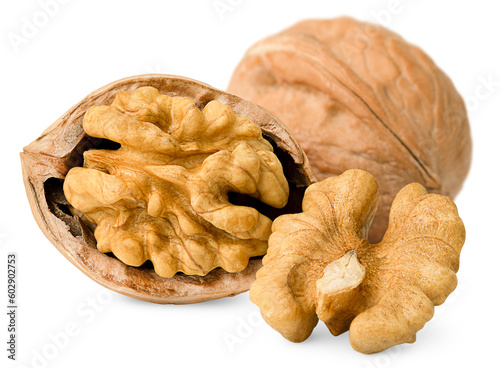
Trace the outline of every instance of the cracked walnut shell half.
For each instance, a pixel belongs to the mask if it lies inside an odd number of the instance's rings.
[[[70,110],[25,149],[21,156],[27,193],[37,222],[50,241],[77,267],[100,284],[128,296],[159,303],[192,303],[233,295],[248,290],[267,248],[272,220],[280,214],[298,212],[305,188],[314,180],[305,155],[288,131],[275,117],[259,106],[196,81],[167,75],[144,75],[120,80],[95,91]]]
[[[350,170],[335,178],[331,178],[309,186],[303,199],[303,213],[284,215],[275,220],[267,254],[250,290],[250,299],[259,306],[263,317],[269,325],[291,341],[300,342],[308,338],[319,320],[325,322],[333,336],[349,330],[351,344],[355,350],[365,353],[375,353],[398,344],[414,342],[418,331],[432,318],[435,305],[441,305],[456,286],[460,252],[465,240],[465,230],[454,203],[447,197],[435,194],[428,194],[422,185],[415,183],[407,185],[398,193],[391,207],[388,230],[380,244],[369,244],[367,235],[379,198],[377,183],[371,175],[361,170]]]

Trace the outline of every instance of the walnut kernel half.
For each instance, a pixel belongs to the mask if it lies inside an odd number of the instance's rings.
[[[398,344],[414,342],[418,331],[432,318],[435,305],[442,304],[456,287],[460,253],[465,239],[465,229],[452,200],[441,195],[429,194],[419,183],[409,184],[399,192],[392,204],[388,230],[379,244],[369,244],[366,238],[378,201],[378,187],[373,177],[363,170],[349,170],[341,175],[309,186],[304,196],[302,213],[283,215],[274,221],[267,254],[250,290],[250,299],[258,305],[266,322],[288,339],[297,343],[307,339],[320,319],[325,323],[334,336],[349,330],[352,348],[364,353],[374,353]]]
[[[272,221],[253,207],[232,204],[227,197],[230,192],[251,196],[270,206],[283,208],[288,200],[289,188],[282,167],[269,142],[264,139],[260,128],[243,115],[235,115],[230,107],[217,101],[211,101],[200,111],[189,98],[168,96],[151,87],[142,87],[132,92],[119,92],[110,106],[94,106],[88,110],[83,121],[83,127],[88,135],[117,142],[122,146],[116,150],[93,149],[85,152],[84,167],[71,168],[64,180],[64,193],[70,204],[97,225],[95,232],[98,250],[105,253],[111,252],[119,259],[130,266],[140,266],[149,259],[161,277],[173,277],[178,271],[190,275],[205,275],[214,268],[221,267],[229,272],[239,272],[246,268],[250,258],[265,254]]]

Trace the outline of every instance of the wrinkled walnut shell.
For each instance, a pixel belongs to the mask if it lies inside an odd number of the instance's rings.
[[[381,200],[369,236],[371,242],[380,241],[385,233],[390,206],[395,196],[407,183],[418,182],[430,192],[453,197],[458,193],[468,172],[471,160],[471,138],[465,105],[450,79],[422,50],[386,28],[346,17],[330,19],[302,21],[279,33],[261,40],[250,48],[234,71],[228,91],[263,106],[278,116],[291,131],[304,149],[319,180],[338,175],[349,169],[363,169],[371,173],[379,183]]]
[[[287,129],[268,111],[255,104],[191,79],[174,76],[154,74],[125,78],[107,85],[93,92],[73,107],[53,124],[36,140],[27,146],[21,156],[25,186],[34,217],[45,235],[67,259],[93,280],[106,287],[127,296],[151,302],[183,304],[200,302],[234,295],[248,290],[257,270],[261,267],[261,258],[251,259],[246,269],[236,273],[229,273],[219,268],[215,269],[205,276],[187,276],[179,273],[171,278],[160,278],[150,266],[130,267],[113,257],[98,251],[93,233],[86,222],[69,212],[62,188],[63,179],[70,168],[82,165],[84,151],[104,143],[85,134],[82,126],[83,116],[90,107],[96,105],[110,105],[118,91],[131,91],[143,86],[150,86],[169,96],[183,96],[192,99],[199,108],[203,108],[209,101],[216,100],[231,107],[235,113],[245,115],[261,128],[264,136],[272,143],[283,167],[292,192],[285,211],[293,212],[299,210],[305,188],[315,180],[305,154]]]

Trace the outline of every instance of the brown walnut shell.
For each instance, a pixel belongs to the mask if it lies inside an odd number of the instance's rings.
[[[380,190],[380,204],[368,237],[372,243],[380,241],[387,227],[387,221],[391,203],[399,190],[409,183],[418,182],[430,192],[453,197],[458,193],[468,172],[471,160],[471,136],[464,102],[451,81],[422,50],[385,28],[346,17],[327,20],[311,20],[303,21],[275,35],[260,41],[249,49],[235,70],[228,88],[230,92],[262,105],[280,118],[292,132],[306,153],[319,180],[338,175],[349,169],[364,169],[376,177]]]
[[[306,156],[286,127],[275,117],[262,107],[233,95],[194,80],[176,76],[153,74],[125,78],[107,85],[93,92],[69,110],[53,124],[36,140],[24,148],[21,157],[25,187],[34,217],[45,235],[65,257],[90,278],[109,289],[134,298],[157,303],[183,304],[200,302],[234,295],[248,290],[255,277],[255,273],[262,266],[261,257],[251,258],[247,267],[242,272],[230,273],[220,268],[215,269],[205,276],[189,276],[179,273],[171,278],[162,278],[146,265],[139,267],[131,267],[112,256],[98,251],[91,227],[85,220],[71,212],[63,191],[63,181],[70,168],[83,165],[83,152],[93,148],[102,148],[106,141],[88,136],[83,130],[82,123],[86,110],[95,105],[109,105],[119,91],[132,92],[142,86],[154,87],[164,95],[189,97],[201,109],[210,101],[216,100],[231,107],[234,113],[245,115],[260,127],[265,138],[270,141],[283,167],[290,189],[290,198],[283,212],[299,212],[305,188],[315,180]],[[274,218],[281,213],[270,214]]]

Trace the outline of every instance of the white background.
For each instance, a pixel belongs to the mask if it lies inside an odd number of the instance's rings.
[[[221,0],[232,8],[221,15],[215,10],[213,0],[187,1],[124,1],[68,0],[44,19],[40,0],[2,1],[0,7],[0,81],[0,139],[1,175],[0,234],[0,366],[7,366],[6,253],[16,250],[19,261],[19,311],[18,362],[8,365],[31,367],[81,367],[256,366],[303,366],[362,367],[483,366],[499,367],[500,319],[498,308],[500,247],[498,236],[499,221],[498,174],[500,118],[500,8],[496,1],[395,1],[386,0],[366,1],[310,1]],[[200,80],[222,89],[227,86],[232,71],[247,48],[261,38],[279,31],[304,18],[347,15],[386,25],[425,50],[452,79],[468,104],[474,144],[473,166],[463,189],[456,201],[467,229],[467,240],[462,253],[458,287],[443,306],[436,308],[436,316],[417,334],[417,343],[394,348],[379,354],[367,356],[351,350],[347,334],[333,338],[321,322],[307,342],[299,344],[288,342],[261,320],[247,293],[231,298],[188,306],[156,305],[131,299],[108,291],[85,276],[66,260],[44,237],[33,219],[25,196],[18,153],[69,108],[98,87],[123,77],[151,72],[177,74]],[[14,34],[21,37],[25,19],[38,22],[37,31],[16,47],[10,40]],[[68,325],[78,332],[55,351],[51,338],[64,332]],[[488,78],[496,83],[488,93],[483,84]],[[41,362],[38,354],[50,357]]]

